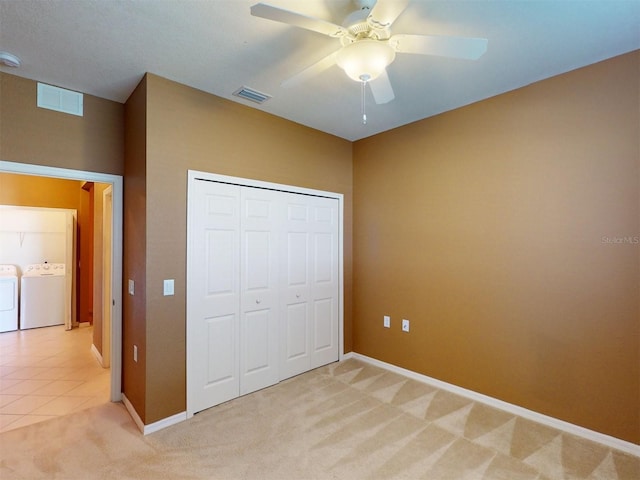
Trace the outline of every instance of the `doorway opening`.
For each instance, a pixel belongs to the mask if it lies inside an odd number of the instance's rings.
[[[102,348],[103,366],[110,366],[110,400],[114,402],[122,400],[122,375],[121,371],[122,359],[121,347],[122,343],[122,232],[123,204],[123,181],[122,176],[116,175],[10,162],[0,161],[0,173],[12,173],[71,180],[76,180],[104,184],[106,188],[101,193],[101,201],[103,208],[101,212],[103,228],[110,232],[102,243],[102,249],[93,253],[100,256],[102,266],[110,264],[110,268],[105,268],[108,272],[102,275],[102,279],[106,284],[101,304],[103,321],[100,330],[107,344],[106,351],[103,343]],[[111,205],[110,212],[105,211],[104,201]]]

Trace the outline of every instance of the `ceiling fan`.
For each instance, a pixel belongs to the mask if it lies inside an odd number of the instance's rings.
[[[376,104],[384,104],[394,99],[395,95],[385,68],[394,61],[396,53],[430,55],[475,60],[484,54],[487,48],[488,39],[429,35],[391,34],[391,28],[393,23],[408,5],[409,0],[353,0],[358,8],[344,19],[342,26],[323,20],[263,3],[259,3],[251,7],[251,15],[292,25],[339,39],[342,45],[340,49],[303,70],[282,83],[282,87],[289,87],[299,83],[319,73],[336,64],[342,68],[349,77],[362,84],[363,98],[366,85],[370,86]],[[366,124],[366,118],[363,100],[363,120]]]

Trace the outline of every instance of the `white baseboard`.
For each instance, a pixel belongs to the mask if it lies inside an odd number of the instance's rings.
[[[403,368],[354,352],[350,352],[342,356],[342,360],[353,358],[433,386],[510,413],[547,426],[572,434],[636,456],[640,457],[640,445],[629,442],[604,434],[552,417],[470,390]]]
[[[122,401],[125,407],[132,418],[134,422],[140,431],[144,434],[144,427],[145,427],[144,423],[141,419],[137,413],[135,409],[124,393],[122,393]]]
[[[122,401],[134,422],[143,435],[147,435],[168,427],[181,422],[187,419],[186,412],[181,412],[148,425],[145,425],[137,413],[135,409],[124,393],[122,393]]]
[[[163,429],[168,427],[182,422],[187,420],[187,416],[186,412],[181,412],[148,425],[144,426],[143,434],[146,435]]]
[[[94,344],[92,344],[91,347],[91,351],[98,361],[101,366],[104,366],[103,359],[102,355],[101,354],[98,350]]]
[[[347,352],[349,353],[344,353],[340,358],[339,360],[342,361],[354,358],[354,355],[358,355],[353,352]],[[360,355],[360,357],[365,357],[361,355]]]

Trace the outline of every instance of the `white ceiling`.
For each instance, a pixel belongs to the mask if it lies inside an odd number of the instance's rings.
[[[360,115],[360,86],[335,66],[300,85],[284,89],[279,83],[341,47],[339,41],[310,31],[251,16],[249,7],[259,0],[0,0],[0,49],[19,56],[23,65],[17,69],[1,67],[2,71],[124,103],[146,71],[349,140],[356,140],[508,91],[524,85],[640,48],[640,0],[569,1],[505,0],[440,1],[413,0],[394,24],[391,32],[479,37],[488,38],[488,52],[477,61],[399,54],[387,70],[395,91],[395,101],[377,106],[367,91],[367,125],[362,125]],[[350,0],[270,0],[266,3],[341,24],[344,17],[354,9]],[[274,97],[261,106],[231,95],[243,84]]]

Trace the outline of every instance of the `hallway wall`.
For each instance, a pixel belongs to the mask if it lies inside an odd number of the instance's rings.
[[[84,116],[80,117],[61,113],[37,107],[37,82],[0,71],[0,160],[111,174],[122,175],[124,168],[124,106],[119,103],[84,94]]]

